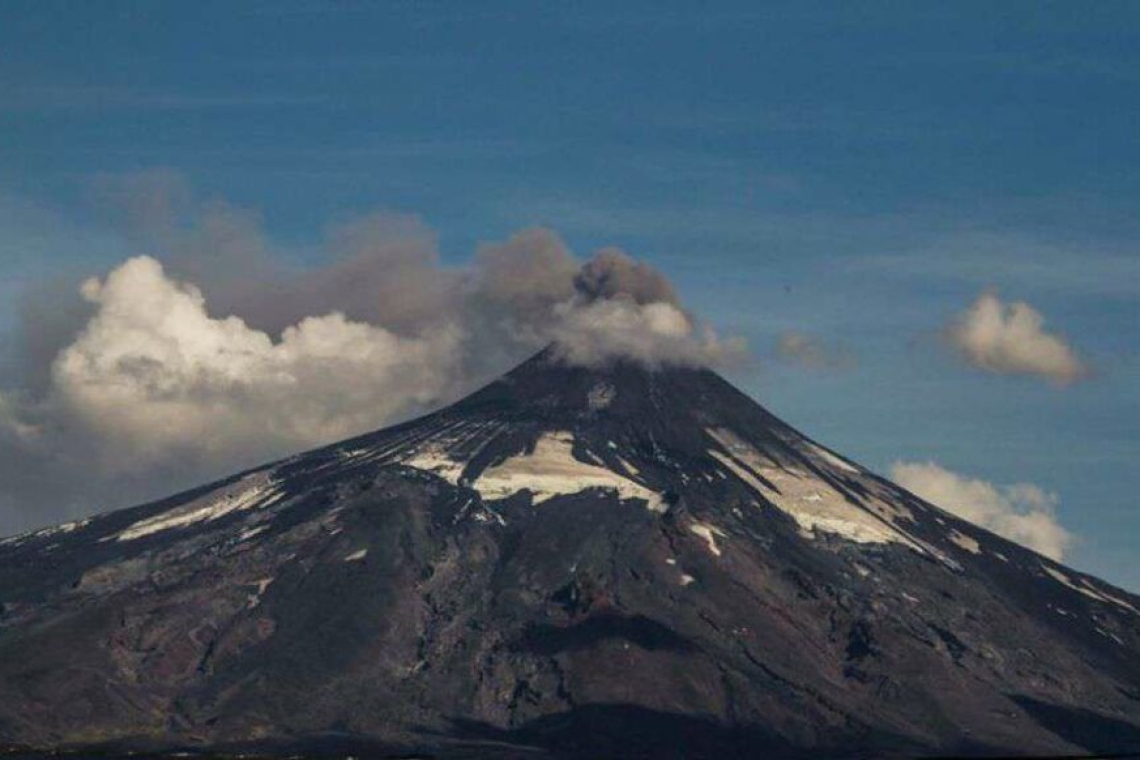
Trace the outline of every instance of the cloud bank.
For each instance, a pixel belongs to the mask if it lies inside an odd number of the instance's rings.
[[[945,329],[945,337],[963,361],[981,370],[995,374],[1019,374],[1041,377],[1062,387],[1088,376],[1089,369],[1076,352],[1063,338],[1044,329],[1045,320],[1042,314],[1021,300],[1006,305],[993,291],[982,294]]]
[[[1010,540],[1030,548],[1054,560],[1061,561],[1074,538],[1057,520],[1054,511],[1059,501],[1057,496],[1029,483],[998,486],[983,480],[969,478],[932,463],[895,461],[891,467],[891,478],[898,484],[922,498],[960,517]]]
[[[331,224],[317,250],[305,255],[323,262],[310,268],[284,263],[299,257],[272,244],[256,214],[220,201],[198,201],[176,175],[149,173],[125,178],[101,178],[93,191],[99,204],[118,219],[127,251],[143,251],[64,293],[54,287],[27,293],[18,384],[0,387],[0,535],[139,501],[290,453],[385,426],[451,401],[553,341],[562,362],[593,365],[624,357],[651,364],[706,364],[732,360],[744,352],[739,340],[724,340],[684,309],[671,283],[652,267],[610,247],[583,262],[550,229],[530,228],[478,248],[467,264],[443,264],[435,234],[415,217],[379,211]]]

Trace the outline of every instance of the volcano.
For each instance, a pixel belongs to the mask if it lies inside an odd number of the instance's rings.
[[[1140,598],[960,520],[795,431],[709,369],[640,366],[622,361],[595,368],[566,366],[548,349],[466,399],[426,417],[265,466],[169,499],[4,540],[0,548],[0,743],[33,751],[178,752],[454,757],[794,757],[1120,753],[1140,748]]]

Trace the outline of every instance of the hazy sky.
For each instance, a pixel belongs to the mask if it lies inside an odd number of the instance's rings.
[[[57,411],[68,387],[50,361],[114,295],[106,276],[118,271],[122,293],[168,282],[144,266],[120,270],[126,259],[146,253],[168,265],[168,275],[201,285],[211,319],[237,314],[277,341],[282,327],[338,307],[326,280],[295,289],[312,314],[270,309],[277,290],[225,290],[230,285],[324,270],[352,257],[361,219],[377,219],[386,246],[412,250],[386,278],[414,277],[438,295],[450,276],[479,278],[477,247],[537,225],[554,230],[581,260],[612,244],[665,273],[688,308],[726,335],[746,338],[756,361],[728,372],[750,394],[806,433],[884,474],[894,469],[918,491],[923,477],[1021,514],[1054,510],[1067,563],[1140,591],[1140,103],[1140,7],[1130,3],[600,3],[289,2],[9,2],[0,7],[0,418],[41,462],[72,462],[27,429],[64,437],[76,422]],[[1,534],[184,484],[153,472],[89,505],[74,487],[57,509],[19,509],[48,493],[33,466],[0,466]],[[358,318],[412,341],[423,362],[446,350],[448,336],[401,333],[424,318],[407,305]],[[284,350],[243,333],[276,369]],[[85,306],[75,289],[89,275],[105,279]],[[92,337],[72,353],[87,358],[100,345]],[[523,241],[544,251],[562,243]],[[175,287],[170,303],[189,304]]]

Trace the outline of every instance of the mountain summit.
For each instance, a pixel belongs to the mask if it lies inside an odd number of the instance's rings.
[[[617,363],[597,368],[565,366],[549,349],[459,403],[420,419],[263,467],[169,499],[0,542],[0,744],[31,747],[290,753],[341,750],[442,757],[748,757],[949,754],[1075,754],[1140,749],[1140,598],[1043,557],[942,511],[795,431],[710,370]]]

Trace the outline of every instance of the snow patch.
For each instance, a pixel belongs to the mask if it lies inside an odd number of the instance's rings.
[[[752,446],[733,431],[727,428],[706,428],[708,435],[731,454],[733,458],[737,459],[754,469],[762,469],[777,465],[777,463],[759,452]]]
[[[1106,630],[1098,626],[1095,630],[1101,635],[1110,638],[1116,642],[1119,646],[1124,644],[1123,640],[1113,633]]]
[[[482,508],[474,512],[473,517],[476,521],[487,523],[494,522],[501,526],[506,526],[507,522],[503,516],[488,507],[485,504]]]
[[[720,557],[722,553],[717,543],[716,537],[726,537],[725,533],[715,526],[705,523],[694,523],[689,526],[689,530],[706,541],[709,551],[716,556]]]
[[[730,457],[718,451],[713,450],[709,450],[709,454],[728,469],[741,480],[754,489],[762,493],[765,491],[765,486],[753,473],[740,465]],[[722,479],[724,478],[723,472],[717,471]]]
[[[355,562],[364,559],[368,553],[368,549],[361,549],[346,556],[343,561],[347,563],[348,562]]]
[[[100,539],[104,542],[113,538],[120,542],[133,540],[171,529],[180,528],[203,522],[211,522],[235,512],[257,508],[261,509],[271,506],[284,498],[285,494],[267,473],[261,472],[246,477],[233,486],[216,491],[182,506],[136,522],[117,534]]]
[[[259,526],[252,527],[245,530],[238,536],[238,543],[246,541],[267,530],[269,526],[265,525],[257,525]]]
[[[600,466],[604,466],[604,461],[592,452],[589,450],[584,449],[582,452],[588,463],[594,464]]]
[[[250,609],[257,607],[260,603],[261,598],[267,588],[273,581],[274,577],[266,577],[253,582],[257,587],[256,592],[248,596],[247,601],[247,608]]]
[[[812,538],[818,532],[833,534],[857,543],[900,543],[920,553],[928,553],[927,549],[900,529],[893,520],[911,515],[880,499],[868,499],[862,508],[852,503],[830,484],[811,473],[777,465],[727,428],[707,429],[708,434],[732,455],[709,449],[709,454],[770,503],[794,519],[805,537]],[[850,471],[858,473],[856,469],[843,463]]]
[[[950,530],[949,539],[958,546],[974,554],[981,554],[980,544],[975,539],[964,534],[956,530]]]
[[[1093,588],[1082,579],[1079,584],[1074,582],[1068,575],[1061,571],[1042,563],[1040,566],[1050,577],[1071,589],[1085,596],[1101,602],[1115,605],[1140,615],[1140,610],[1127,601],[1103,591]]]
[[[680,584],[684,587],[686,587],[694,582],[695,582],[695,578],[688,574],[682,574],[680,577]]]
[[[413,451],[410,456],[402,460],[402,464],[433,473],[453,485],[457,485],[466,463],[453,460],[438,445],[429,445],[417,451]]]
[[[557,496],[579,493],[588,489],[597,488],[615,491],[621,500],[643,499],[652,512],[664,512],[667,508],[659,494],[606,468],[581,461],[573,456],[574,437],[568,432],[544,433],[536,442],[533,452],[516,456],[485,470],[471,486],[487,500],[503,499],[525,490],[531,494],[532,504],[537,505]]]
[[[375,458],[377,454],[376,450],[372,448],[359,448],[353,449],[338,450],[337,455],[342,463],[351,464],[368,461]]]
[[[93,518],[87,518],[42,528],[37,530],[8,537],[0,541],[0,546],[21,544],[34,539],[42,539],[57,535],[70,533],[89,524]]]
[[[811,452],[827,463],[845,472],[853,474],[857,474],[861,471],[850,463],[829,451],[818,445],[810,442],[808,446]]]

